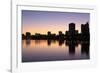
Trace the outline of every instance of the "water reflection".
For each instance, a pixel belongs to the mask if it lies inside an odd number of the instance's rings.
[[[89,59],[89,42],[87,41],[75,41],[59,40],[22,40],[22,62],[30,62],[45,61],[54,61],[58,60],[56,61],[61,60],[76,60],[85,59]]]

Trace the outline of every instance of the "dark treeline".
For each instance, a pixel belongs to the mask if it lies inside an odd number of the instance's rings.
[[[64,33],[61,32],[63,31],[58,31],[59,34],[58,35],[54,34],[53,34],[49,31],[48,30],[47,34],[45,34],[35,33],[35,35],[31,35],[31,33],[30,32],[26,32],[26,34],[22,34],[22,39],[25,40],[29,40],[27,39],[34,40],[61,40],[61,41],[65,40],[72,41],[70,40],[75,41],[77,40],[82,41],[89,41],[90,39],[89,27],[89,23],[88,22],[85,24],[81,24],[81,33],[78,33],[78,30],[75,30],[75,23],[70,23],[69,26],[69,31],[65,31],[65,35]]]

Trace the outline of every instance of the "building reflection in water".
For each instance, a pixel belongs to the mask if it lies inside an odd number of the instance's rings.
[[[82,42],[81,44],[82,48],[81,52],[86,54],[89,55],[89,42]]]
[[[28,46],[29,46],[31,42],[30,40],[26,40],[27,47]]]
[[[75,41],[61,40],[63,41],[59,40],[23,40],[22,43],[22,62],[31,62],[46,61],[54,61],[58,60],[56,61],[63,60],[75,60],[88,59],[90,58],[89,51],[89,45],[90,45],[88,41]]]

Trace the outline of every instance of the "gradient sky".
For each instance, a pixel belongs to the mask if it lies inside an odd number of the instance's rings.
[[[51,33],[55,33],[58,34],[58,31],[62,31],[64,34],[66,30],[69,30],[68,25],[68,24],[73,22],[77,25],[75,27],[78,32],[81,32],[81,24],[86,24],[84,23],[89,22],[90,18],[90,14],[88,13],[82,13],[68,12],[61,12],[47,11],[40,11],[26,10],[22,10],[22,33],[31,32],[31,34],[39,33],[43,34],[47,34],[47,31],[51,31]]]

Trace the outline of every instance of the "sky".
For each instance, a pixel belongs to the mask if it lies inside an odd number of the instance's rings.
[[[22,33],[25,34],[27,32],[29,32],[34,35],[35,33],[46,34],[47,34],[48,31],[52,31],[50,32],[53,33],[58,34],[59,31],[62,31],[64,34],[67,29],[68,32],[69,28],[68,27],[69,23],[75,23],[76,25],[75,24],[75,29],[78,30],[79,34],[81,31],[81,24],[85,24],[85,23],[90,21],[90,14],[88,13],[81,13],[77,12],[79,13],[71,12],[62,12],[46,11],[42,11],[26,10],[22,10]]]

